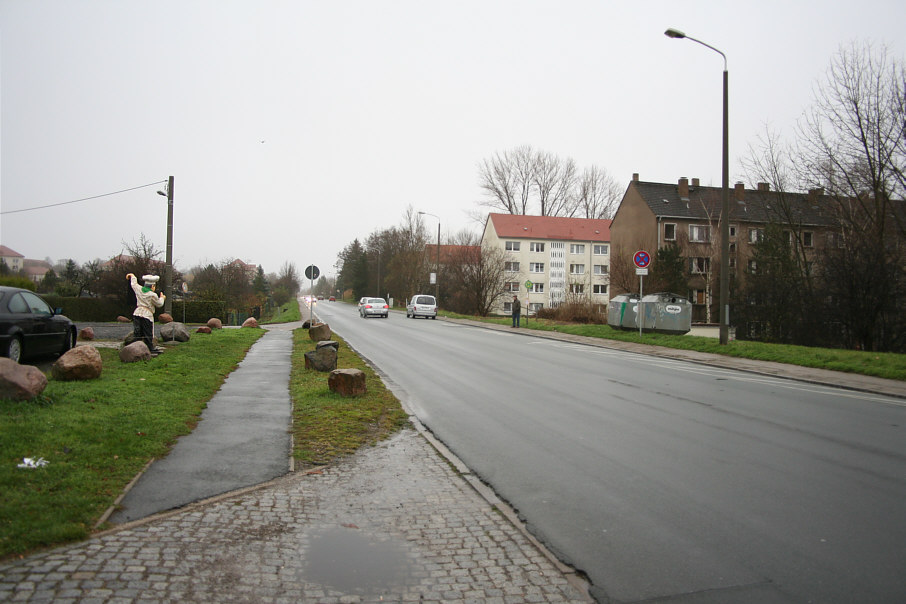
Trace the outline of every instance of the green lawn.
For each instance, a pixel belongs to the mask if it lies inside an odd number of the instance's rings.
[[[638,332],[613,329],[608,325],[594,325],[562,324],[551,321],[532,318],[526,323],[523,316],[523,328],[564,333],[626,342],[630,342],[717,354],[757,360],[763,360],[906,381],[906,354],[878,353],[850,350],[819,348],[735,340],[722,347],[717,338],[684,335],[678,336],[644,333],[640,336]],[[508,325],[512,322],[509,317],[479,317],[442,313],[449,317]]]

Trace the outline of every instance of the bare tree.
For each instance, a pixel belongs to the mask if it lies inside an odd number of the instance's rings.
[[[498,210],[508,214],[524,215],[528,213],[532,186],[532,176],[534,172],[535,152],[530,146],[524,145],[502,154],[498,153],[490,160],[486,159],[480,164],[479,184],[487,199],[482,204],[494,210]]]
[[[563,216],[570,217],[575,214],[576,202],[574,192],[577,179],[575,163],[571,158],[563,159],[549,152],[538,152],[535,157],[534,166],[531,181],[536,197],[541,216]]]
[[[617,181],[603,168],[592,166],[585,169],[577,181],[576,200],[576,213],[579,217],[591,219],[609,219],[613,217],[622,198],[623,190]]]

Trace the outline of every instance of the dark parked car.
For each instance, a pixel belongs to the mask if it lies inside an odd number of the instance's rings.
[[[72,321],[60,313],[60,309],[55,310],[39,296],[29,290],[5,286],[0,286],[0,354],[17,362],[26,357],[55,353],[62,354],[74,346],[76,341],[76,327]]]

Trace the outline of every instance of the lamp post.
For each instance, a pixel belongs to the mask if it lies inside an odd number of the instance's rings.
[[[439,267],[440,245],[440,218],[433,214],[421,211],[419,211],[418,215],[430,215],[438,219],[437,238],[436,263],[435,268],[435,284],[436,288],[435,293],[436,303],[439,303]]]
[[[171,313],[172,309],[172,288],[173,280],[172,257],[173,208],[174,184],[174,178],[171,174],[169,177],[166,193],[162,191],[157,191],[158,195],[166,196],[168,204],[167,221],[166,265],[166,272],[164,278],[164,293],[166,297],[164,305],[164,312]]]
[[[728,131],[728,72],[726,55],[718,49],[706,43],[691,37],[676,29],[670,28],[664,32],[667,37],[678,39],[688,39],[716,52],[721,55],[724,61],[723,80],[723,136],[722,159],[722,190],[721,235],[720,282],[719,302],[720,306],[720,325],[719,329],[720,345],[728,345],[729,335],[729,172]]]

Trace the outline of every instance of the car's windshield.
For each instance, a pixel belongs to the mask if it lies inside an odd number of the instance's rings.
[[[385,304],[385,300],[380,298],[372,298],[368,300],[368,303],[373,304],[381,304],[381,305]]]

